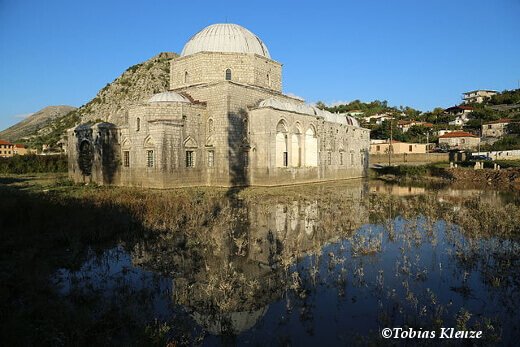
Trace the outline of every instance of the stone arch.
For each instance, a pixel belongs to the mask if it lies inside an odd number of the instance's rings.
[[[276,127],[275,150],[275,167],[288,167],[288,137],[287,135],[288,131],[287,122],[282,118],[278,123]]]
[[[318,142],[317,135],[315,127],[311,124],[306,131],[305,136],[305,165],[307,166],[314,167],[318,166]]]
[[[124,149],[130,149],[132,145],[131,141],[127,138],[126,138],[122,141],[121,148]]]
[[[214,137],[215,136],[211,135],[207,137],[205,145],[207,147],[214,147],[215,143],[214,145]]]
[[[153,138],[150,135],[146,137],[143,143],[143,147],[148,148],[155,147],[155,142]]]
[[[93,146],[91,142],[87,140],[82,140],[79,146],[78,165],[80,169],[83,176],[90,176],[92,172],[93,161],[94,157],[94,150]]]
[[[189,136],[184,140],[183,145],[186,148],[198,148],[198,145],[196,141],[190,136]]]

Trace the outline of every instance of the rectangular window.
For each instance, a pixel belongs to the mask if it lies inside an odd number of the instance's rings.
[[[409,152],[412,152],[413,150],[413,146],[411,145],[409,145]]]
[[[288,152],[283,152],[283,166],[286,167],[288,166]]]
[[[244,166],[247,167],[249,166],[249,152],[245,151],[247,152],[244,152]]]
[[[332,163],[332,157],[331,152],[328,152],[327,155],[327,161],[328,165],[331,165]]]
[[[488,129],[492,129],[492,125],[488,125]]]
[[[195,166],[195,162],[194,153],[193,151],[186,151],[186,167],[193,167]]]
[[[344,165],[343,158],[343,152],[340,152],[340,165]]]
[[[213,167],[214,165],[214,151],[208,151],[207,157],[207,161],[208,167]]]
[[[377,145],[376,147],[376,151],[380,151],[380,145]]]
[[[152,150],[147,150],[147,167],[154,167],[154,151]]]
[[[130,165],[129,151],[124,151],[123,154],[123,163],[124,167],[128,167],[130,166],[129,163]]]

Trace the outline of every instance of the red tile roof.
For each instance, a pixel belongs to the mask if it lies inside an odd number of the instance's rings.
[[[25,145],[21,144],[15,144],[14,146],[17,148],[25,148]]]
[[[13,145],[9,142],[4,140],[0,140],[0,145]]]
[[[475,135],[467,132],[461,131],[455,131],[453,132],[447,133],[443,135],[439,136],[439,138],[447,138],[464,137],[478,137]]]

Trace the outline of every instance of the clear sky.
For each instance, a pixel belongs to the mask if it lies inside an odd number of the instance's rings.
[[[375,99],[387,100],[390,105],[407,105],[426,111],[437,106],[446,107],[460,102],[461,93],[474,89],[492,89],[501,90],[518,88],[520,77],[520,0],[438,0],[294,1],[248,0],[224,1],[174,1],[90,0],[86,1],[0,0],[0,130],[16,122],[25,115],[49,105],[65,105],[80,106],[93,98],[99,89],[112,81],[126,69],[163,51],[181,52],[185,42],[198,31],[208,25],[221,22],[237,23],[251,30],[265,42],[273,59],[283,63],[283,91],[300,96],[311,102],[321,100],[327,103],[359,99],[367,102]]]

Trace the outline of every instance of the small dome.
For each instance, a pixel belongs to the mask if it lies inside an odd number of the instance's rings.
[[[193,36],[185,45],[180,56],[185,56],[201,52],[230,52],[256,54],[263,56],[270,59],[270,55],[267,48],[263,42],[254,34],[240,25],[234,24],[214,24],[203,29]]]
[[[166,92],[164,92],[153,95],[148,101],[148,103],[168,103],[177,102],[186,103],[190,103],[189,99],[177,93],[170,91]]]

